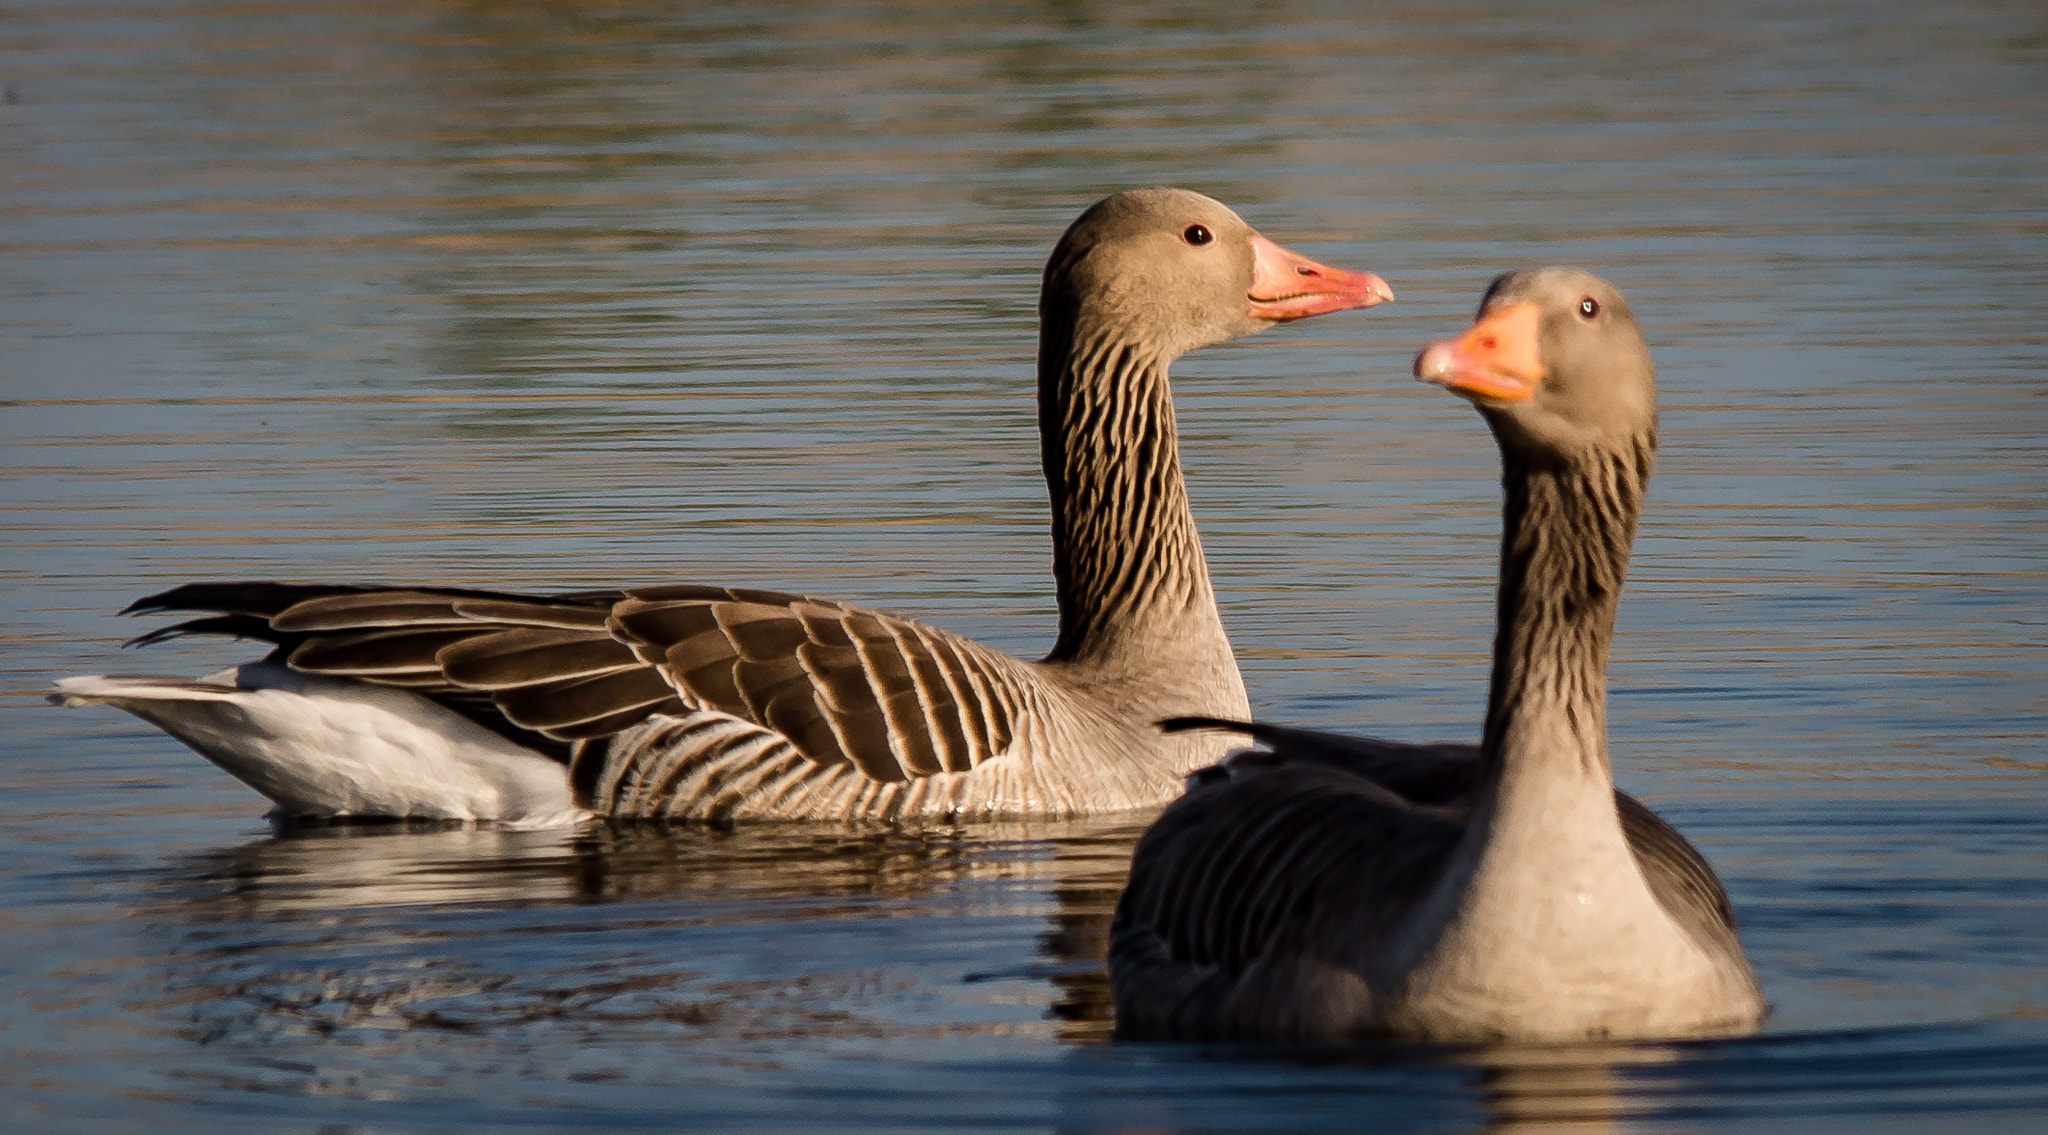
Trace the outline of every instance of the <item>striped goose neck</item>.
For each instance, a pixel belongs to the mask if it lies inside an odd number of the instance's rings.
[[[1572,763],[1577,774],[1611,784],[1605,725],[1606,673],[1610,643],[1643,497],[1654,463],[1655,434],[1644,434],[1623,447],[1579,454],[1563,460],[1504,456],[1505,502],[1496,637],[1482,757],[1489,782],[1525,769]]]
[[[1177,430],[1168,381],[1169,356],[1125,332],[1071,318],[1046,320],[1038,369],[1042,459],[1051,502],[1059,638],[1047,661],[1107,660],[1164,645],[1228,650],[1189,505],[1177,451]],[[1206,642],[1198,632],[1213,628],[1215,643]]]

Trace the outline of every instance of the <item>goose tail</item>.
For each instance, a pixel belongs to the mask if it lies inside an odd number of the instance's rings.
[[[492,732],[445,708],[404,690],[296,673],[274,660],[244,664],[200,679],[87,676],[60,679],[46,699],[59,706],[113,706],[154,725],[276,803],[285,817],[366,817],[485,821],[524,827],[561,826],[589,817],[575,800],[564,765]]]

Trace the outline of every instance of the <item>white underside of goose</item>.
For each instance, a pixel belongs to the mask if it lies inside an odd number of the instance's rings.
[[[1616,822],[1613,788],[1604,777],[1531,783],[1526,790],[1502,792],[1514,805],[1486,816],[1487,831],[1470,837],[1406,930],[1407,951],[1390,951],[1380,968],[1400,991],[1385,1019],[1394,1033],[1438,1039],[1484,1040],[1505,1037],[1542,1040],[1716,1034],[1752,1025],[1756,1010],[1751,977],[1716,958],[1660,905]]]
[[[275,662],[258,660],[197,679],[86,676],[60,679],[50,700],[66,706],[107,705],[122,709],[163,730],[277,803],[283,815],[497,821],[511,826],[537,828],[576,824],[591,815],[574,801],[565,767],[422,697],[393,688],[303,674]]]

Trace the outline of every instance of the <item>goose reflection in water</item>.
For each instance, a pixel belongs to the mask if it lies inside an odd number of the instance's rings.
[[[1678,1051],[1668,1044],[1576,1044],[1552,1046],[1490,1046],[1457,1055],[1456,1062],[1478,1068],[1481,1103],[1489,1118],[1487,1131],[1555,1135],[1594,1135],[1619,1130],[1618,1121],[1628,1118],[1641,1104],[1628,1096],[1625,1069],[1669,1064],[1678,1058]]]
[[[1266,1083],[1285,1085],[1287,1115],[1320,1117],[1309,1128],[1384,1132],[1480,1130],[1521,1135],[1602,1135],[1628,1128],[1629,1121],[1659,1112],[1666,1105],[1655,1084],[1664,1068],[1681,1073],[1685,1050],[1731,1042],[1606,1042],[1446,1045],[1412,1042],[1372,1041],[1347,1044],[1195,1043],[1184,1049],[1214,1070],[1220,1094],[1243,1106],[1229,1081],[1249,1066]],[[1240,1126],[1220,1112],[1216,1123],[1193,1129],[1210,1130]],[[1148,1130],[1183,1130],[1169,1123]]]
[[[822,1044],[849,1037],[914,1039],[965,1032],[1103,1041],[1111,1028],[1103,958],[1110,916],[1141,821],[1125,819],[929,828],[783,827],[733,830],[636,826],[534,831],[399,824],[281,827],[274,836],[176,861],[140,914],[164,930],[167,1003],[184,1006],[201,1038],[267,1045],[294,1034],[330,1035],[347,1030],[455,1030],[521,1046],[521,1030],[537,1023],[574,1028],[684,1030],[689,1039]],[[960,942],[1019,932],[1023,939],[1004,952],[1021,963],[998,971],[961,966]]]

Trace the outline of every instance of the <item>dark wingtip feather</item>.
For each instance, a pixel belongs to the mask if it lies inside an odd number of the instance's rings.
[[[1160,720],[1154,724],[1164,733],[1171,734],[1204,730],[1234,732],[1258,737],[1264,730],[1258,723],[1205,716],[1178,716]]]
[[[180,585],[182,586],[135,600],[118,612],[123,616],[156,613],[169,610],[191,609],[182,602],[182,594],[194,585]]]
[[[369,589],[352,585],[279,583],[272,581],[188,583],[135,601],[122,611],[123,615],[156,613],[167,611],[212,611],[267,619],[303,600],[327,595],[357,593]]]
[[[271,631],[267,620],[251,615],[234,614],[195,619],[155,629],[122,643],[124,648],[141,648],[186,635],[203,634],[226,635],[239,639],[253,639],[282,645],[284,639]]]

